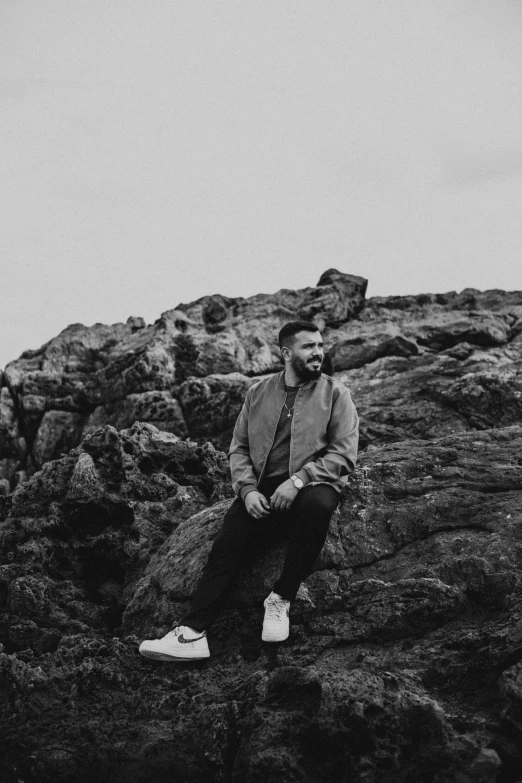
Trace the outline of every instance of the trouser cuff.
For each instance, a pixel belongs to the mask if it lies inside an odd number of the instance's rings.
[[[287,581],[281,579],[277,580],[273,588],[273,592],[276,593],[286,600],[289,601],[293,601],[297,594],[300,584],[298,583]]]

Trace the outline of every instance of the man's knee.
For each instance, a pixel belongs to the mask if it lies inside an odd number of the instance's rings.
[[[339,495],[333,488],[328,485],[315,485],[306,487],[302,490],[303,494],[300,505],[300,512],[309,515],[330,518],[338,505],[339,499]]]
[[[233,558],[242,552],[248,544],[251,534],[248,514],[246,512],[242,499],[236,499],[225,513],[222,524],[215,537],[212,546],[211,554]]]
[[[243,527],[250,517],[246,511],[244,503],[240,498],[236,498],[224,514],[222,524],[218,534],[230,530]]]

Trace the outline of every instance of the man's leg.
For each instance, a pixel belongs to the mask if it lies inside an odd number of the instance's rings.
[[[210,654],[206,637],[206,631],[217,618],[235,582],[238,571],[270,535],[280,518],[278,514],[272,513],[261,519],[253,519],[248,513],[242,500],[237,498],[226,513],[220,530],[214,541],[206,564],[191,602],[190,607],[178,626],[161,639],[143,641],[138,651],[144,656],[161,660],[190,660],[208,658]],[[258,489],[268,498],[281,482],[278,477],[264,481]]]
[[[294,599],[301,583],[311,572],[312,567],[324,544],[332,515],[339,501],[339,494],[328,484],[319,484],[303,488],[292,504],[289,516],[294,525],[294,531],[289,542],[282,572],[275,584],[273,591],[265,601],[265,615],[263,625],[262,640],[269,642],[282,642],[289,636],[289,615],[290,601]]]
[[[218,617],[233,587],[239,570],[251,557],[270,533],[276,521],[276,514],[271,514],[263,519],[255,520],[249,515],[242,500],[237,498],[225,515],[222,527],[213,543],[212,548],[187,613],[181,622],[197,631],[207,630]]]
[[[275,521],[275,514],[260,520],[255,520],[247,513],[244,503],[241,499],[236,499],[226,513],[222,526],[214,542],[188,611],[177,626],[160,640],[145,640],[140,644],[139,652],[146,657],[164,661],[183,661],[208,658],[210,653],[206,636],[206,631],[217,618],[234,584],[238,571],[266,537],[272,529]]]
[[[326,539],[331,517],[339,502],[340,497],[338,492],[329,484],[306,485],[298,494],[290,510],[290,514],[295,525],[293,533],[288,545],[284,564],[281,575],[274,586],[274,592],[289,601],[294,599],[301,583],[310,575],[314,563],[320,553]]]

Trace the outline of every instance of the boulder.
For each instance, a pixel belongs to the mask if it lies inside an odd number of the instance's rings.
[[[80,414],[62,410],[51,410],[44,413],[38,427],[32,448],[32,457],[36,467],[40,467],[46,462],[52,459],[66,454],[81,441],[82,434],[85,417]]]
[[[0,704],[0,774],[6,782],[121,780],[154,778],[190,781],[336,780],[407,783],[412,780],[492,781],[520,767],[522,739],[519,665],[522,619],[520,520],[522,516],[522,426],[448,434],[428,441],[411,439],[366,449],[342,497],[325,547],[292,607],[290,639],[281,645],[264,645],[260,638],[262,602],[280,568],[286,545],[284,534],[241,573],[227,607],[209,635],[212,657],[203,663],[170,665],[141,659],[136,650],[143,635],[162,634],[176,623],[188,602],[231,497],[225,455],[138,422],[129,429],[100,428],[60,460],[49,462],[0,505],[0,685],[4,698]]]
[[[2,482],[6,482],[2,486],[9,492],[16,472],[20,464],[24,461],[27,451],[26,443],[20,429],[20,421],[15,406],[14,400],[8,388],[5,386],[0,389],[0,456],[0,474]]]
[[[191,436],[197,439],[207,438],[224,451],[228,450],[234,426],[242,406],[248,388],[261,378],[250,378],[240,373],[212,374],[203,379],[194,377],[186,381],[180,388],[179,397],[181,405],[184,411]]]
[[[478,351],[467,342],[464,349],[456,355],[454,349],[437,354],[421,352],[418,356],[402,357],[388,356],[352,370],[335,373],[335,378],[349,387],[361,420],[360,449],[370,444],[398,441],[409,438],[429,439],[441,435],[522,423],[522,352],[518,344]]]
[[[123,400],[98,406],[87,418],[83,426],[83,435],[90,434],[100,427],[109,424],[119,430],[128,428],[138,421],[150,423],[162,430],[184,437],[188,434],[186,424],[179,400],[173,396],[171,391],[148,391],[138,394],[129,394]]]
[[[386,356],[414,356],[419,354],[419,348],[415,340],[409,339],[398,333],[381,333],[368,336],[362,334],[336,343],[329,352],[332,370],[336,372],[357,368],[373,362],[377,359]]]
[[[501,315],[492,313],[471,311],[464,318],[461,314],[457,317],[450,313],[439,314],[435,317],[427,319],[415,329],[415,335],[418,342],[435,350],[443,350],[463,342],[486,347],[501,345],[507,343],[510,335],[509,321]]]

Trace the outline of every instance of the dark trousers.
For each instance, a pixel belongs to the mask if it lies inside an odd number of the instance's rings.
[[[287,600],[294,600],[301,583],[311,572],[312,567],[322,548],[326,538],[331,517],[339,501],[339,494],[330,484],[320,484],[312,486],[307,485],[299,492],[288,511],[272,512],[267,517],[255,520],[249,515],[241,498],[235,500],[225,515],[223,524],[214,542],[188,612],[180,622],[199,631],[207,630],[218,617],[233,587],[239,570],[283,530],[288,530],[290,536],[282,573],[272,589]],[[266,479],[258,489],[269,499],[283,479]]]

